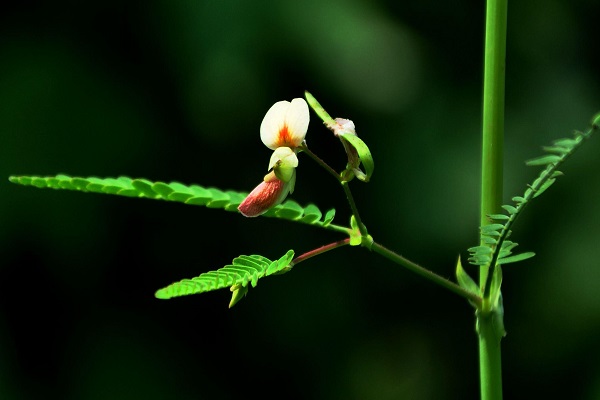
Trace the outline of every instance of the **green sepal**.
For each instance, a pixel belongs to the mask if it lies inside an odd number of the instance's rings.
[[[291,167],[281,167],[280,165],[276,165],[273,169],[273,171],[278,179],[286,183],[290,181],[295,172],[295,168]]]
[[[328,114],[312,94],[305,90],[305,96],[307,101],[309,105],[322,120],[328,126],[335,123],[334,119]]]
[[[362,164],[366,172],[361,171],[357,161],[353,161],[351,156],[350,151],[346,150],[349,157],[349,164],[347,168],[351,170],[358,179],[364,182],[368,182],[373,174],[374,166],[373,158],[367,145],[357,135],[350,133],[340,133],[338,136],[341,140],[349,145],[356,151],[359,160]]]

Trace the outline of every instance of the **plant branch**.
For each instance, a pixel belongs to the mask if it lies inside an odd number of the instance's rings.
[[[341,247],[350,243],[350,238],[345,238],[345,239],[334,242],[320,247],[307,252],[295,258],[291,261],[290,266],[292,267],[308,259],[334,249]]]
[[[328,224],[330,225],[322,226],[321,225],[322,228],[338,232],[346,234],[349,234],[350,230],[350,228],[339,225],[333,224]]]
[[[351,209],[351,211],[355,218],[360,232],[362,237],[367,237],[368,233],[365,226],[362,222],[352,194],[347,181],[340,181]]]
[[[341,184],[351,209],[351,211],[355,218],[362,236],[365,237],[368,235],[366,228],[362,222],[352,194],[350,189],[348,185],[348,181],[343,180],[339,174],[325,162],[310,150],[308,148],[305,141],[299,148],[303,151],[329,173]]]
[[[421,276],[429,280],[474,303],[478,308],[481,304],[482,300],[478,295],[467,290],[447,279],[440,276],[401,256],[393,251],[388,249],[377,242],[373,242],[371,249],[377,253]]]
[[[299,149],[303,151],[319,165],[323,168],[335,178],[338,182],[342,182],[340,175],[331,167],[308,148],[305,141],[304,141],[300,147],[299,145]]]
[[[588,139],[599,127],[593,124],[586,132],[578,132],[572,140],[567,152],[565,147],[565,152],[560,155],[557,161],[549,163],[539,176],[529,187],[525,192],[522,198],[517,203],[514,212],[510,213],[509,219],[504,225],[497,240],[489,265],[490,270],[484,291],[484,298],[489,297],[491,289],[491,283],[502,246],[503,242],[507,239],[516,220],[527,204],[536,197],[544,190],[548,181],[556,179],[555,174],[560,166],[581,146],[585,139]]]

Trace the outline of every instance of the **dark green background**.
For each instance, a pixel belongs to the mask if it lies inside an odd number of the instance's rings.
[[[452,277],[457,256],[477,242],[484,1],[292,1],[168,1],[126,2],[106,1],[26,1],[4,7],[0,19],[0,364],[0,399],[230,399],[246,397],[304,399],[477,399],[478,367],[473,311],[466,302],[378,256],[360,249],[346,248],[303,263],[290,274],[263,280],[239,305],[228,311],[229,292],[223,291],[167,301],[155,300],[153,291],[172,282],[221,267],[239,254],[259,254],[276,259],[292,247],[299,254],[342,237],[333,233],[274,219],[246,219],[236,214],[173,203],[18,187],[7,182],[8,175],[126,176],[250,191],[265,174],[270,152],[259,140],[259,126],[265,112],[275,101],[300,97],[309,89],[334,117],[350,117],[375,156],[376,169],[371,184],[352,184],[363,218],[376,240],[444,276]],[[537,258],[505,267],[503,287],[508,335],[503,342],[505,398],[600,398],[600,156],[600,138],[594,137],[562,168],[566,175],[526,211],[512,235],[523,251],[537,251]],[[505,198],[520,194],[538,172],[522,162],[540,154],[540,146],[588,126],[589,118],[600,109],[598,0],[536,0],[509,4],[505,172]],[[338,223],[344,224],[350,213],[334,180],[301,155],[294,201],[338,208]],[[337,167],[343,165],[343,150],[313,115],[307,139],[313,150]]]

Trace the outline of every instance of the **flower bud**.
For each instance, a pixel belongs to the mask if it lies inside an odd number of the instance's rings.
[[[263,214],[273,207],[277,206],[287,197],[288,193],[293,192],[295,181],[295,169],[293,169],[289,181],[285,182],[277,177],[274,171],[266,175],[264,179],[244,200],[238,207],[241,214],[247,217],[255,217]]]
[[[341,135],[347,134],[356,135],[355,126],[352,120],[340,118],[335,118],[335,123],[327,126],[331,130],[332,130],[335,136],[338,137]]]

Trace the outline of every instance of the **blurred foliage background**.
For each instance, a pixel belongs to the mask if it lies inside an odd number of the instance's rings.
[[[128,176],[248,191],[261,181],[271,153],[259,141],[259,126],[265,112],[276,101],[312,92],[334,117],[350,117],[375,156],[376,170],[371,183],[352,185],[364,220],[376,240],[442,275],[452,277],[457,256],[477,242],[484,1],[287,0],[279,1],[15,1],[0,13],[0,226],[0,397],[4,399],[232,399],[244,396],[298,399],[472,399],[478,398],[478,363],[473,311],[465,301],[362,249],[346,248],[304,263],[289,274],[264,280],[230,311],[228,291],[163,301],[153,298],[155,289],[224,265],[239,254],[262,254],[274,260],[291,248],[300,253],[341,238],[330,232],[273,219],[245,219],[236,214],[173,203],[18,187],[7,182],[8,175]],[[504,286],[507,336],[503,342],[505,398],[600,398],[600,247],[600,138],[594,137],[562,169],[567,175],[524,212],[512,235],[524,251],[537,251],[537,258],[505,267]],[[507,74],[505,198],[521,194],[538,172],[522,162],[541,154],[540,146],[587,127],[591,116],[600,109],[600,56],[597,27],[600,4],[595,0],[533,0],[509,4]],[[294,201],[338,208],[338,223],[345,223],[349,215],[341,189],[307,157],[301,157]],[[334,165],[343,166],[343,150],[314,116],[307,138],[313,150]]]

